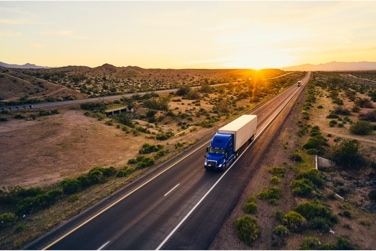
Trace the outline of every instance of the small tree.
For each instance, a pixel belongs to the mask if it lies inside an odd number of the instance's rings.
[[[252,246],[253,242],[260,236],[260,230],[258,225],[257,224],[257,220],[253,217],[249,215],[245,215],[245,216],[237,218],[235,222],[235,225],[239,239],[246,243],[248,246]]]
[[[333,151],[331,155],[332,155],[332,159],[339,165],[346,169],[353,168],[359,168],[365,164],[365,161],[358,151],[360,146],[359,142],[356,140],[344,140],[339,143],[339,144],[335,146]]]
[[[371,134],[373,130],[373,126],[369,122],[360,120],[353,124],[350,128],[350,132],[357,135],[366,135]]]

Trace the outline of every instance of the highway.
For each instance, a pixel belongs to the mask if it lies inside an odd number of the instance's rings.
[[[70,221],[28,245],[23,249],[48,249],[69,250],[87,249],[91,250],[108,249],[116,250],[121,249],[208,249],[216,234],[233,209],[263,154],[271,140],[278,131],[280,125],[308,81],[309,73],[302,80],[302,87],[292,86],[276,97],[255,109],[252,113],[258,115],[258,128],[255,140],[241,149],[241,154],[231,166],[224,172],[206,172],[203,166],[204,161],[205,149],[212,135],[208,135],[197,145],[168,161],[163,165],[139,179],[126,186],[122,190],[79,215]]]

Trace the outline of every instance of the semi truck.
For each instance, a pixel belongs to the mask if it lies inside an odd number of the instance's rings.
[[[235,160],[238,155],[239,149],[247,142],[253,140],[256,133],[257,123],[257,115],[243,115],[238,118],[222,127],[216,132],[211,141],[208,147],[206,148],[207,154],[205,157],[205,161],[204,166],[207,170],[212,170],[223,171],[227,169],[231,163]]]

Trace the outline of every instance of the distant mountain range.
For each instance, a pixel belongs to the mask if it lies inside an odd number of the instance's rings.
[[[285,67],[281,68],[282,70],[289,71],[363,71],[376,70],[376,62],[334,62],[336,61],[328,63],[315,65],[311,64],[306,64],[295,66]]]
[[[288,71],[363,71],[376,70],[376,62],[334,62],[336,61],[328,63],[315,65],[311,64],[304,64],[295,66],[283,67],[282,66],[281,70]],[[11,68],[30,69],[34,69],[51,68],[46,66],[38,66],[34,64],[27,63],[23,65],[11,64],[0,62],[0,67]]]
[[[9,64],[2,62],[0,62],[0,67],[11,68],[28,69],[36,69],[49,68],[51,67],[42,66],[38,66],[34,64],[27,63],[23,65],[13,64]]]

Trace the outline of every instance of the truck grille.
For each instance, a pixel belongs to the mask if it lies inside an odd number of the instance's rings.
[[[215,161],[209,161],[211,160],[207,161],[207,166],[212,167],[216,167],[217,162]]]

